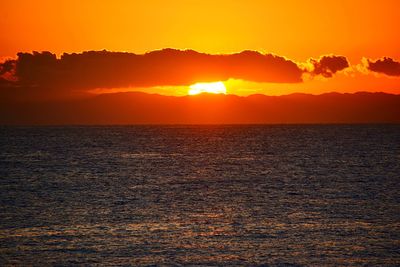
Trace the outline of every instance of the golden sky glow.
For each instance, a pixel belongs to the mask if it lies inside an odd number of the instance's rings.
[[[15,57],[17,52],[48,51],[58,54],[93,50],[126,51],[136,53],[142,53],[168,47],[179,49],[191,49],[201,52],[214,54],[239,52],[245,50],[251,50],[283,56],[295,62],[304,63],[310,58],[318,58],[323,55],[331,54],[346,56],[352,66],[359,66],[363,57],[377,59],[385,56],[400,60],[400,35],[398,35],[400,2],[395,0],[367,1],[277,1],[255,0],[249,1],[215,0],[177,0],[165,1],[159,0],[137,1],[82,1],[74,0],[62,1],[38,0],[1,1],[2,19],[0,41],[0,58]],[[299,84],[265,83],[255,83],[244,81],[229,81],[225,83],[228,92],[243,95],[255,93],[262,93],[274,95],[298,92],[320,93],[334,91],[346,92],[367,91],[382,91],[399,93],[400,81],[398,77],[389,77],[379,74],[362,74],[348,72],[338,72],[333,78],[311,79]],[[187,92],[187,88],[176,88],[171,92],[168,87],[152,87],[145,90],[152,92],[176,95]],[[132,90],[143,90],[138,87]]]

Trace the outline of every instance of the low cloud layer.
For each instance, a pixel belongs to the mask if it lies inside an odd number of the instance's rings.
[[[400,76],[400,62],[398,62],[392,59],[393,58],[384,57],[384,58],[373,61],[368,59],[367,62],[367,69],[374,72],[381,73],[385,74],[389,76]]]
[[[105,88],[189,85],[200,81],[205,82],[209,81],[224,80],[231,78],[258,82],[291,83],[301,82],[302,71],[297,64],[282,57],[269,54],[264,55],[257,52],[249,51],[227,55],[211,55],[188,50],[184,51],[169,49],[155,51],[142,55],[127,53],[100,51],[85,52],[80,54],[63,54],[60,59],[50,52],[19,53],[17,59],[4,62],[1,66],[0,73],[3,80],[13,81],[23,86],[82,88],[82,89]]]
[[[64,54],[58,59],[55,54],[48,52],[19,53],[17,60],[8,60],[0,65],[0,84],[11,84],[28,87],[66,88],[81,89],[135,87],[188,85],[198,82],[202,82],[233,79],[238,79],[256,82],[277,83],[297,83],[302,82],[303,73],[309,73],[330,78],[337,72],[349,66],[346,58],[341,56],[324,56],[317,60],[311,59],[312,69],[307,71],[300,65],[295,62],[280,56],[269,54],[263,54],[253,51],[245,51],[233,54],[212,55],[189,50],[164,49],[140,55],[128,53],[101,51],[91,51],[78,54]]]

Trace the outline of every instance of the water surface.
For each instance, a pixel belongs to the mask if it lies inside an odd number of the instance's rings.
[[[360,265],[400,265],[400,125],[275,125],[271,126],[144,126],[108,127],[0,127],[0,265],[71,265],[78,264],[97,265],[256,265],[267,264],[273,266],[300,265],[331,266]]]

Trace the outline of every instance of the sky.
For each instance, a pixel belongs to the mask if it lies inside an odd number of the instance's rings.
[[[272,1],[261,0],[243,1],[210,0],[130,1],[115,0],[111,1],[55,1],[45,0],[33,1],[1,1],[2,19],[0,26],[0,59],[17,59],[18,52],[48,51],[60,58],[65,53],[81,53],[85,51],[109,51],[142,54],[167,48],[179,50],[191,49],[201,54],[220,55],[236,55],[243,51],[252,51],[265,55],[273,55],[294,63],[302,70],[301,81],[249,78],[248,74],[230,70],[206,75],[196,73],[189,82],[224,81],[228,93],[242,95],[256,94],[279,95],[297,92],[317,94],[332,92],[382,91],[396,94],[400,93],[400,51],[399,18],[400,2],[395,0],[365,1]],[[88,89],[99,92],[103,90],[134,90],[171,95],[185,95],[190,82],[139,83],[135,82],[90,85]],[[344,57],[349,65],[326,75],[313,71],[324,56]],[[21,80],[25,77],[15,77]]]

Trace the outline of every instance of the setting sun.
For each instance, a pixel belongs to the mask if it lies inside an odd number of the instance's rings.
[[[226,88],[223,82],[213,82],[211,83],[198,83],[194,84],[189,87],[190,88],[188,92],[189,95],[195,95],[203,93],[225,94],[227,93]]]

